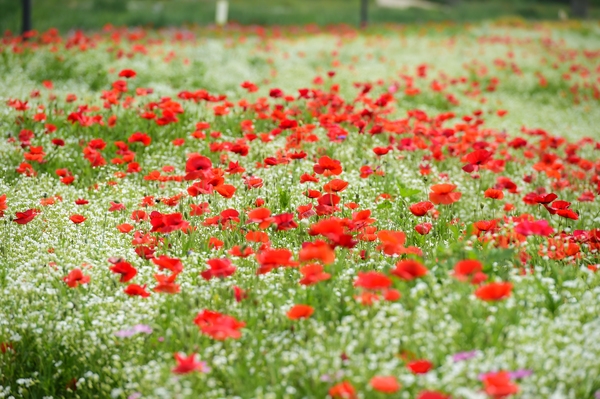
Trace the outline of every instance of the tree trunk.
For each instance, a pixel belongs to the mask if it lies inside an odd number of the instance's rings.
[[[588,17],[589,5],[589,0],[571,0],[571,9],[573,17],[578,18],[584,19]]]
[[[366,27],[368,20],[368,0],[361,0],[360,15],[360,25],[362,28]]]
[[[22,0],[22,34],[32,29],[31,24],[31,0]]]

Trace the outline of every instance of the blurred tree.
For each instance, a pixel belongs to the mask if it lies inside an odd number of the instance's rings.
[[[588,17],[589,5],[589,0],[571,0],[571,9],[573,17],[580,18],[584,19]]]

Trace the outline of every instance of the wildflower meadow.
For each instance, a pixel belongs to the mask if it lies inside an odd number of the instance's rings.
[[[106,27],[94,32],[29,32],[25,38],[6,33],[0,40],[0,398],[215,398],[590,399],[600,398],[600,27],[597,22],[526,23],[516,19],[464,25],[446,23],[372,27],[363,31],[349,26],[137,28]]]

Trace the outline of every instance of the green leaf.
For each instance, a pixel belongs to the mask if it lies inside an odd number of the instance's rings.
[[[377,206],[378,211],[379,210],[383,210],[392,208],[392,205],[390,201],[385,201],[383,202]]]

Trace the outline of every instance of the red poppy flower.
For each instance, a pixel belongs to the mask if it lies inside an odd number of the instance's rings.
[[[436,391],[421,391],[418,395],[416,399],[450,399],[450,396]]]
[[[209,183],[208,181],[204,180],[202,181],[196,182],[192,184],[193,185],[189,187],[188,186],[187,191],[190,196],[195,197],[202,194],[212,194],[214,190],[214,186],[210,184]]]
[[[164,270],[168,270],[175,274],[177,274],[183,271],[183,265],[180,259],[167,257],[166,255],[161,255],[161,256],[153,258],[152,261],[154,264],[158,266],[160,271]]]
[[[197,354],[193,353],[186,357],[185,355],[176,352],[174,356],[177,363],[176,367],[172,369],[172,372],[176,374],[186,374],[197,371],[200,372],[204,372],[209,371],[205,363],[197,361]]]
[[[317,190],[306,190],[308,191],[303,192],[304,195],[312,199],[321,197],[321,192]]]
[[[342,174],[342,169],[340,161],[334,160],[327,156],[324,156],[319,159],[318,163],[313,166],[314,173],[325,175],[323,176],[338,175]]]
[[[518,393],[519,389],[518,386],[512,383],[510,377],[510,373],[503,371],[499,371],[501,372],[487,374],[483,379],[484,389],[487,394],[493,398],[497,399],[504,398],[511,395]]]
[[[254,189],[263,187],[263,179],[254,177],[248,177],[244,179],[247,187],[249,188],[247,189]]]
[[[349,183],[343,180],[339,179],[334,179],[324,185],[323,187],[323,191],[327,193],[331,193],[340,192],[344,191],[347,187]]]
[[[407,367],[412,373],[417,374],[425,374],[430,371],[433,367],[433,365],[430,361],[422,359],[421,360],[417,360],[409,362],[407,365]]]
[[[13,221],[18,224],[26,224],[33,220],[39,213],[39,210],[33,209],[29,209],[24,212],[16,212],[16,217]]]
[[[344,381],[332,387],[331,387],[328,393],[334,399],[355,399],[357,398],[355,389],[349,381]]]
[[[325,264],[329,264],[335,262],[335,253],[333,249],[325,242],[321,240],[318,240],[313,243],[307,242],[303,243],[299,255],[299,260],[303,262],[308,261],[314,260],[318,260]]]
[[[274,215],[273,217],[273,221],[277,226],[277,231],[285,231],[297,228],[298,224],[293,220],[293,213],[282,213],[284,214]]]
[[[131,216],[131,220],[133,220],[137,222],[139,222],[147,219],[147,215],[145,211],[143,210],[136,210],[132,212]]]
[[[0,217],[1,219],[4,215],[4,211],[7,209],[6,198],[7,198],[6,194],[4,194],[0,196]]]
[[[524,219],[515,226],[515,232],[527,236],[532,235],[549,236],[554,234],[554,230],[549,224],[546,220],[540,220],[531,222]]]
[[[404,244],[406,240],[406,236],[405,233],[398,231],[383,230],[378,232],[377,237],[382,243],[376,248],[389,256],[402,253],[404,249]]]
[[[578,197],[577,201],[582,202],[592,202],[595,200],[595,196],[593,192],[588,190],[589,191],[585,191]]]
[[[428,269],[421,263],[415,260],[403,260],[396,263],[396,268],[391,271],[391,275],[392,274],[404,280],[410,281],[423,276],[428,273]]]
[[[247,241],[251,242],[262,243],[268,243],[269,241],[269,237],[267,233],[259,231],[249,231],[246,235],[245,237]]]
[[[367,165],[363,165],[365,166],[361,166],[360,171],[360,177],[364,179],[369,177],[371,174],[375,173],[371,167]]]
[[[321,281],[325,281],[331,278],[331,274],[323,272],[323,266],[315,263],[316,264],[310,264],[300,268],[300,272],[304,277],[298,282],[302,285],[307,285],[307,286],[316,284]]]
[[[423,223],[416,226],[415,227],[415,231],[422,235],[426,235],[429,234],[433,226],[431,223]]]
[[[82,215],[76,214],[70,216],[70,220],[75,224],[79,224],[85,221],[87,219]]]
[[[254,252],[251,247],[245,247],[242,251],[242,249],[238,244],[230,249],[228,253],[233,256],[246,258],[247,257],[255,253]]]
[[[135,77],[136,76],[136,72],[134,70],[128,69],[125,69],[121,70],[118,76],[120,77],[131,78]]]
[[[502,190],[495,189],[491,188],[489,188],[484,192],[484,198],[499,199],[497,200],[505,198],[504,197]]]
[[[232,275],[236,272],[236,267],[231,264],[231,260],[224,258],[218,258],[214,259],[207,260],[207,263],[211,269],[203,271],[200,274],[204,279],[209,280],[216,277],[219,278],[224,278]]]
[[[215,187],[215,191],[216,191],[223,197],[228,199],[232,198],[236,191],[236,189],[234,186],[226,184],[222,184]]]
[[[191,211],[190,212],[190,216],[200,216],[204,214],[209,212],[209,203],[207,202],[203,202],[199,204],[190,204]]]
[[[493,231],[497,228],[497,223],[498,221],[494,219],[495,220],[482,220],[478,221],[473,224],[475,228],[482,232]]]
[[[559,197],[556,194],[552,193],[541,195],[540,195],[536,193],[529,193],[523,197],[523,201],[528,204],[532,205],[539,204],[545,205],[549,204]]]
[[[127,295],[132,296],[140,296],[144,298],[150,296],[150,293],[146,291],[146,285],[141,286],[136,284],[131,284],[126,287],[124,291]]]
[[[128,138],[128,142],[130,143],[139,142],[143,144],[144,146],[148,146],[150,145],[152,140],[150,136],[145,133],[141,132],[135,132]]]
[[[373,271],[367,272],[359,272],[356,280],[355,281],[354,286],[370,290],[384,290],[389,288],[392,284],[392,280],[385,275],[379,272]]]
[[[300,183],[313,182],[319,182],[319,178],[318,178],[314,175],[310,175],[307,173],[305,173],[301,175],[300,179]]]
[[[125,205],[121,203],[117,203],[112,201],[110,203],[109,212],[114,212],[118,211],[125,210]]]
[[[137,274],[137,270],[129,263],[125,261],[121,261],[114,264],[110,269],[113,273],[119,274],[121,275],[120,280],[121,283],[127,282],[134,278]]]
[[[209,248],[219,249],[224,246],[224,242],[215,237],[210,237],[208,243]]]
[[[245,290],[237,286],[232,287],[234,291],[234,295],[236,302],[240,302],[245,299],[248,298],[248,292]]]
[[[310,204],[306,204],[308,205],[302,205],[298,206],[296,210],[298,214],[298,219],[300,220],[307,219],[311,217],[316,215],[316,212],[312,209],[314,205]]]
[[[482,272],[483,266],[480,261],[476,260],[460,260],[455,266],[453,275],[460,281],[469,281],[473,284],[479,284],[487,279],[487,275]]]
[[[394,393],[399,391],[401,387],[396,378],[392,376],[375,376],[370,380],[370,384],[373,389],[379,392],[390,394]]]
[[[419,202],[410,206],[409,209],[413,215],[420,217],[425,215],[429,211],[434,208],[434,204],[428,201],[422,201],[424,202]]]
[[[482,149],[478,149],[468,154],[464,159],[468,164],[463,167],[462,169],[467,172],[470,173],[477,170],[480,165],[484,165],[491,159],[492,153],[486,150]]]
[[[212,168],[212,163],[210,159],[196,153],[193,153],[188,156],[186,163],[186,173],[190,174],[194,174],[195,172],[208,170]],[[193,179],[197,178],[195,174]],[[187,176],[185,180],[193,180],[191,179],[187,179]]]
[[[385,155],[393,148],[390,146],[388,147],[374,147],[372,150],[378,157],[384,155]]]
[[[259,223],[258,227],[261,229],[265,229],[269,227],[272,223],[274,219],[270,216],[272,211],[266,208],[256,208],[248,213],[248,223]]]
[[[177,230],[181,230],[186,229],[189,225],[188,221],[184,221],[181,213],[166,214],[162,214],[157,211],[153,211],[150,215],[150,220],[152,227],[151,232],[169,233]]]
[[[431,186],[432,193],[429,194],[429,199],[435,204],[441,204],[448,205],[458,201],[461,197],[462,193],[453,191],[458,187],[453,184],[438,184]]]
[[[385,300],[393,302],[399,300],[401,297],[401,293],[397,290],[393,289],[389,289],[384,291],[384,295],[383,296]]]
[[[485,301],[498,301],[506,298],[510,296],[512,291],[513,285],[509,282],[494,282],[480,287],[475,291],[475,295],[479,298]]]
[[[578,220],[578,214],[569,208],[571,204],[570,202],[557,200],[553,202],[550,206],[545,205],[546,209],[550,211],[551,214],[557,214],[562,217],[567,218],[574,220]]]
[[[298,304],[300,305],[294,305],[287,313],[287,317],[292,320],[295,320],[303,318],[309,318],[314,312],[314,308],[308,305]]]
[[[84,275],[81,269],[77,268],[71,271],[67,276],[63,278],[63,282],[64,280],[70,288],[74,288],[81,284],[87,284],[90,280],[90,276],[86,275]]]
[[[175,294],[180,292],[180,286],[174,282],[179,274],[174,273],[169,276],[167,276],[160,274],[155,274],[154,277],[156,279],[158,284],[154,287],[154,291],[157,292],[162,293]]]
[[[225,340],[228,338],[238,339],[241,337],[241,333],[240,329],[244,327],[245,323],[237,320],[233,317],[205,309],[195,317],[194,322],[200,329],[203,334],[210,336],[214,339],[219,340]]]
[[[297,266],[297,262],[292,260],[292,253],[287,249],[265,249],[257,254],[256,258],[260,266],[257,272],[259,274],[265,274],[278,267],[290,267]]]

